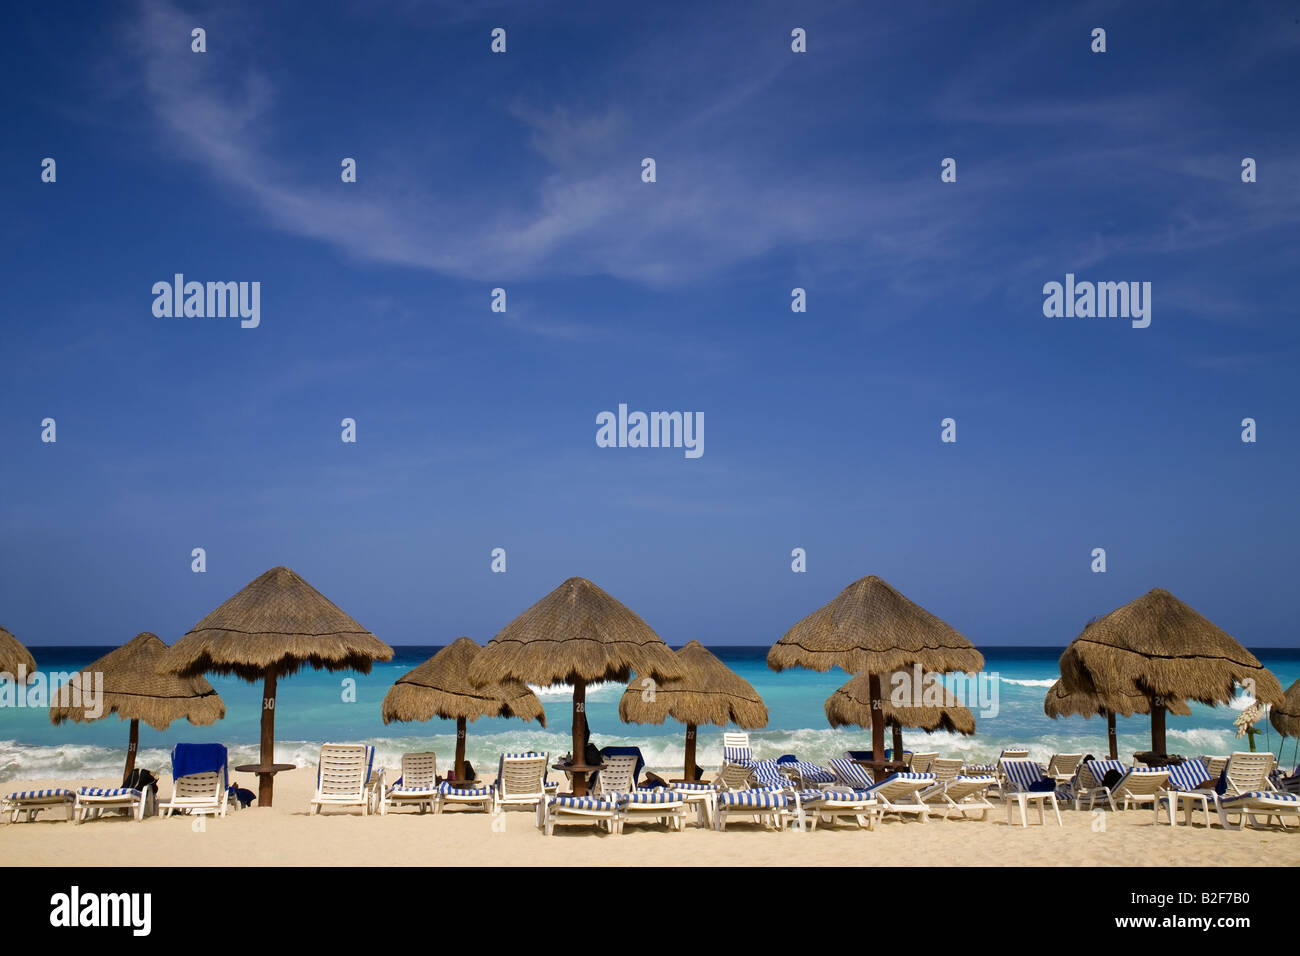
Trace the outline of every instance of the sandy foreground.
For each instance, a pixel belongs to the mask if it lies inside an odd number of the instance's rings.
[[[311,817],[307,807],[314,790],[314,770],[306,768],[278,776],[272,809],[243,809],[224,818],[153,817],[137,822],[114,816],[75,826],[47,812],[36,823],[0,824],[0,856],[7,865],[99,866],[400,865],[540,865],[623,866],[674,865],[751,866],[902,865],[1223,866],[1300,866],[1300,829],[1225,832],[1219,828],[1154,826],[1149,809],[1105,814],[1105,831],[1094,832],[1092,814],[1062,809],[1063,827],[1057,827],[1049,814],[1048,826],[1008,827],[1005,810],[998,804],[986,821],[931,818],[929,823],[888,819],[874,831],[820,826],[815,832],[775,832],[739,819],[721,833],[690,826],[681,834],[653,824],[629,825],[620,836],[597,831],[594,827],[560,826],[550,839],[537,829],[533,813],[513,809],[494,825],[490,814],[450,810],[440,815],[401,810],[382,816],[335,810]],[[2,784],[3,792],[69,785],[69,781],[45,780]],[[170,794],[170,780],[162,779],[162,794]],[[111,787],[113,780],[92,782]]]

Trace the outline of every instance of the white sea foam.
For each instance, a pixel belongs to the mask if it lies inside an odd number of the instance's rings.
[[[1056,678],[1036,679],[1015,679],[1000,677],[1002,683],[1019,686],[1032,687],[1050,687],[1056,682]]]

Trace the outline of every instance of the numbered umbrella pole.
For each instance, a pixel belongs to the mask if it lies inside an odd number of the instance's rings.
[[[277,676],[273,671],[265,676],[261,718],[260,763],[263,767],[269,767],[274,764],[274,712],[277,688]],[[258,806],[268,808],[272,806],[274,773],[259,773],[259,784]]]

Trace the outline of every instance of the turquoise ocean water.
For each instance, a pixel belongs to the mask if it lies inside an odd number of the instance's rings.
[[[276,712],[277,760],[313,767],[322,741],[375,743],[381,764],[396,768],[404,751],[433,750],[450,762],[455,744],[455,724],[443,721],[384,725],[379,702],[396,679],[434,653],[437,647],[399,646],[392,662],[376,665],[370,675],[304,670],[280,682]],[[993,759],[1006,744],[1028,744],[1032,755],[1044,760],[1054,751],[1101,753],[1105,748],[1105,722],[1099,718],[1051,720],[1042,713],[1043,696],[1056,677],[1060,648],[984,648],[987,675],[996,675],[998,715],[978,718],[975,737],[905,731],[906,746],[974,760]],[[777,674],[765,665],[766,647],[713,647],[713,652],[754,686],[769,707],[769,726],[750,735],[759,757],[792,753],[820,763],[848,749],[866,749],[870,734],[855,728],[829,729],[823,710],[824,700],[850,677],[837,669],[824,674],[796,669]],[[72,780],[119,774],[125,758],[128,725],[114,715],[89,724],[51,725],[46,708],[0,707],[0,781],[52,777]],[[171,746],[178,741],[223,742],[231,748],[232,765],[256,759],[261,687],[228,676],[211,679],[228,707],[225,719],[202,729],[180,721],[161,733],[142,725],[140,766],[167,771]],[[469,725],[467,755],[480,768],[489,768],[500,752],[539,748],[557,756],[570,750],[571,692],[565,687],[537,689],[547,713],[548,729],[517,720],[483,718]],[[659,725],[624,725],[616,714],[622,685],[607,684],[588,690],[588,714],[595,744],[639,744],[652,768],[675,770],[682,765],[684,727],[672,721]],[[1193,703],[1191,717],[1169,717],[1169,749],[1189,755],[1248,749],[1244,739],[1236,739],[1232,721],[1246,701],[1239,699],[1231,707],[1209,708]],[[75,671],[112,649],[107,647],[34,647],[41,672]],[[1300,650],[1259,650],[1255,653],[1286,687],[1300,677]],[[1149,720],[1138,717],[1118,720],[1121,757],[1149,746]],[[709,769],[721,756],[721,728],[700,728],[698,762]],[[1282,763],[1295,765],[1294,739],[1282,743],[1270,726],[1256,746],[1283,753]],[[355,702],[344,702],[344,680],[355,679]]]

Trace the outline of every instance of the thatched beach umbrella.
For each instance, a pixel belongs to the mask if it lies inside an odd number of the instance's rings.
[[[469,679],[470,664],[481,652],[480,646],[470,638],[462,636],[396,681],[382,701],[381,713],[385,724],[395,721],[424,721],[435,717],[457,720],[457,739],[454,769],[454,780],[465,780],[464,765],[466,738],[466,723],[482,716],[511,717],[537,721],[545,728],[545,714],[540,700],[522,681],[508,680],[476,686]]]
[[[877,771],[886,770],[883,752],[885,725],[883,706],[885,696],[881,690],[881,677],[914,667],[926,672],[945,673],[956,671],[976,672],[983,667],[984,658],[963,635],[933,614],[914,603],[877,576],[868,576],[846,587],[834,600],[797,623],[768,651],[767,664],[777,672],[793,665],[823,672],[836,665],[850,673],[867,677],[868,699],[872,704],[873,763]]]
[[[575,795],[585,795],[588,767],[585,763],[584,752],[588,734],[585,712],[586,683],[629,680],[632,672],[659,682],[682,676],[673,654],[660,638],[640,617],[586,578],[570,578],[507,625],[484,648],[470,666],[470,678],[478,686],[512,678],[543,687],[565,682],[573,686],[573,763],[571,771]]]
[[[1270,721],[1275,729],[1284,737],[1300,738],[1300,680],[1297,680],[1287,689],[1281,702],[1273,704],[1270,713]]]
[[[682,677],[649,684],[640,676],[631,682],[619,702],[619,716],[624,722],[662,724],[668,716],[686,725],[684,780],[694,780],[697,726],[704,724],[723,726],[734,724],[746,730],[759,729],[767,724],[768,709],[753,687],[697,641],[692,640],[674,653]]]
[[[939,729],[968,736],[976,732],[975,714],[968,708],[961,706],[949,689],[936,682],[928,692],[930,696],[938,696],[942,703],[916,706],[900,706],[894,704],[887,692],[881,702],[885,723],[892,730],[895,759],[899,759],[903,746],[901,733],[903,728],[920,729],[929,734]],[[844,726],[871,727],[872,715],[869,674],[856,676],[835,691],[825,702],[825,712],[832,729]]]
[[[1072,716],[1081,716],[1089,718],[1095,715],[1106,717],[1109,755],[1111,759],[1118,759],[1116,715],[1125,716],[1150,713],[1150,700],[1147,695],[1132,689],[1126,692],[1111,696],[1109,708],[1092,687],[1067,690],[1063,681],[1058,679],[1047,692],[1044,703],[1044,714],[1054,719]],[[1170,700],[1166,702],[1166,709],[1175,715],[1190,716],[1190,709],[1183,701]]]
[[[1231,702],[1237,684],[1252,686],[1255,699],[1262,704],[1281,702],[1282,690],[1275,676],[1261,665],[1257,658],[1221,629],[1167,591],[1158,588],[1090,623],[1065,651],[1060,660],[1062,681],[1067,691],[1092,687],[1107,709],[1118,709],[1125,696],[1136,692],[1148,697],[1152,723],[1152,759],[1163,760],[1166,755],[1165,713],[1172,701],[1195,700],[1212,706]]]
[[[32,655],[8,630],[0,626],[0,674],[9,674],[15,682],[25,683],[31,681],[35,675],[36,663]]]
[[[197,726],[207,726],[224,717],[225,705],[207,680],[201,676],[182,677],[160,672],[159,668],[168,648],[154,633],[142,632],[129,642],[98,659],[76,674],[57,693],[57,700],[50,708],[51,722],[57,725],[68,719],[78,722],[89,722],[116,713],[121,719],[130,721],[128,752],[123,776],[124,784],[134,768],[138,746],[140,720],[160,731],[182,717]]]
[[[272,806],[274,772],[274,711],[278,677],[294,674],[304,664],[331,671],[352,670],[368,674],[374,660],[390,661],[393,650],[357,623],[291,569],[278,566],[267,571],[206,616],[169,650],[163,664],[168,671],[184,675],[207,673],[234,674],[247,681],[264,680],[261,723],[258,806]]]

